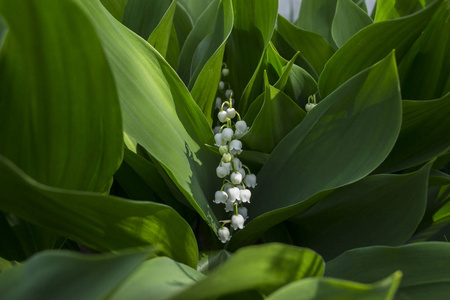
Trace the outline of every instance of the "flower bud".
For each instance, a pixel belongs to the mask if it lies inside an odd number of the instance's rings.
[[[229,145],[229,150],[231,154],[235,155],[239,155],[242,151],[242,142],[238,140],[232,140],[230,144]],[[224,136],[223,138],[225,139]]]
[[[218,88],[219,86],[219,90],[223,90],[225,86],[225,83],[222,81],[220,81],[219,84]]]
[[[222,132],[222,136],[223,140],[227,141],[231,141],[234,133],[232,129],[230,128],[224,128]]]
[[[242,215],[245,220],[248,219],[248,209],[245,207],[240,207],[238,208],[238,212],[241,216]]]
[[[239,184],[241,183],[243,178],[242,174],[237,172],[233,172],[230,177],[232,183],[235,184]]]
[[[236,115],[236,110],[233,108],[228,108],[227,111],[227,117],[231,119],[233,119]]]
[[[225,77],[229,75],[229,69],[225,68],[223,69],[222,70],[222,75]]]
[[[220,126],[215,126],[213,129],[214,134],[218,134],[220,131]]]
[[[219,147],[219,153],[223,155],[224,154],[228,152],[228,147],[227,145],[223,145]]]
[[[225,92],[225,95],[227,99],[231,97],[233,94],[233,90],[229,89],[228,88]]]
[[[227,163],[231,162],[232,158],[232,155],[229,153],[224,153],[222,157],[222,161],[226,163]]]
[[[255,188],[257,184],[256,181],[256,175],[252,174],[247,174],[244,179],[244,183],[246,186],[247,187]]]
[[[227,227],[223,227],[219,229],[218,232],[219,239],[220,239],[222,243],[225,243],[230,240],[231,237],[229,229]]]
[[[219,178],[223,178],[227,176],[228,174],[227,170],[226,168],[222,166],[218,166],[216,169],[216,173]]]
[[[233,204],[236,200],[240,200],[240,190],[236,187],[235,187],[228,189],[227,193],[229,197],[229,199]]]
[[[222,134],[221,133],[217,133],[217,135],[216,133],[214,137],[215,141],[215,146],[219,146],[218,147],[222,146],[223,142]]]
[[[222,104],[222,99],[219,97],[217,97],[215,101],[215,107],[216,109],[220,109]]]
[[[228,200],[228,194],[226,192],[222,191],[216,191],[215,196],[215,200],[213,202],[217,204],[222,203],[224,203],[225,205],[227,198]]]
[[[233,215],[231,219],[231,223],[234,230],[241,229],[245,228],[244,227],[244,224],[245,220],[243,216],[239,214],[237,215]]]
[[[239,132],[244,132],[248,131],[249,127],[247,125],[245,121],[241,120],[241,121],[236,122],[235,127],[236,125],[236,130],[241,131]]]
[[[226,111],[220,111],[218,114],[218,118],[221,123],[225,123],[228,120],[227,113]]]
[[[311,103],[309,103],[305,105],[305,109],[308,113],[309,112],[318,104]]]
[[[245,190],[240,190],[240,200],[244,203],[250,203],[251,193],[252,192],[248,189],[243,189]]]

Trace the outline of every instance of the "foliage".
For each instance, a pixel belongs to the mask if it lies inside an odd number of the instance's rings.
[[[278,15],[278,0],[0,0],[0,295],[6,299],[419,299],[450,299],[450,245],[447,240],[450,229],[450,118],[450,0],[379,0],[371,17],[363,1],[339,0],[304,0],[297,20],[292,22]],[[221,105],[234,106],[249,128],[242,132],[242,161],[256,176],[244,229],[232,230],[230,242],[217,236],[231,215],[213,202],[215,191],[224,189],[224,183],[216,174],[216,167],[222,160],[213,131],[220,123],[217,117]],[[229,122],[227,128],[239,131]]]

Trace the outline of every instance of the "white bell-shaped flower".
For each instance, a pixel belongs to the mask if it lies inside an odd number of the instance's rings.
[[[222,166],[218,166],[216,169],[216,173],[219,178],[223,178],[227,176],[229,174],[228,170],[224,167]]]
[[[223,142],[223,138],[221,133],[217,133],[217,135],[216,133],[214,137],[215,141],[215,145],[219,147],[222,146]]]
[[[232,129],[230,128],[224,128],[222,131],[222,139],[225,141],[231,141],[233,136],[233,132],[234,133]]]
[[[228,119],[226,111],[219,111],[218,116],[219,121],[222,123],[228,122],[227,121]]]
[[[240,168],[236,170],[238,171],[237,172],[241,174],[243,176],[241,177],[245,179],[246,173],[244,168]]]
[[[213,202],[217,204],[223,203],[224,204],[225,204],[227,199],[228,199],[228,194],[226,192],[222,191],[216,191],[215,196],[215,200]]]
[[[230,212],[234,211],[234,202],[233,202],[228,198],[225,204],[225,210],[226,212]]]
[[[232,89],[228,89],[225,91],[225,95],[227,99],[230,98],[233,94],[233,90]]]
[[[225,243],[231,239],[231,237],[229,229],[227,227],[223,227],[219,229],[218,232],[219,239],[220,239],[222,243]]]
[[[251,193],[252,192],[248,189],[242,189],[244,190],[240,190],[240,200],[244,203],[250,203]]]
[[[222,70],[222,76],[226,77],[227,76],[229,75],[229,69],[225,68],[223,69]]]
[[[318,104],[311,103],[309,103],[305,105],[305,109],[308,113],[309,112]]]
[[[256,175],[252,174],[247,174],[244,179],[244,183],[246,186],[247,187],[255,188],[257,184],[256,181]]]
[[[227,111],[227,117],[231,119],[233,119],[236,115],[236,110],[233,108],[228,108]]]
[[[228,190],[231,188],[233,188],[233,185],[230,184],[226,184],[223,188],[224,191],[228,193]]]
[[[240,184],[242,181],[243,177],[241,173],[237,172],[232,172],[230,178],[232,183],[235,184]]]
[[[241,216],[242,215],[245,220],[248,219],[248,209],[245,207],[240,207],[238,208],[238,212]]]
[[[222,81],[220,81],[218,86],[219,88],[219,90],[223,90],[225,86],[225,83]]]
[[[235,140],[237,139],[233,140],[232,140],[229,145],[229,149],[230,153],[234,155],[238,155],[241,154],[242,150],[242,142],[239,140]],[[223,138],[225,139],[224,136]]]
[[[233,187],[233,188],[228,189],[227,193],[229,198],[228,198],[233,204],[236,200],[240,200],[240,191],[237,187]]]
[[[228,152],[228,145],[223,145],[219,147],[219,153],[222,155]]]
[[[245,228],[244,227],[244,224],[245,220],[243,216],[239,214],[237,215],[233,215],[231,219],[231,223],[234,230],[241,229]]]
[[[232,162],[234,169],[238,169],[242,168],[242,163],[239,158],[236,157],[232,159]]]
[[[244,120],[243,120],[236,122],[235,127],[236,125],[236,130],[243,132],[249,131],[248,130],[249,128]]]
[[[220,132],[220,128],[222,127],[218,126],[215,126],[213,129],[214,134],[218,134]]]
[[[222,161],[226,163],[227,163],[231,162],[232,158],[232,155],[229,153],[224,153],[222,157]]]
[[[225,163],[226,162],[222,162],[222,168],[223,166],[226,170],[228,176],[229,175],[232,169],[231,162]]]
[[[221,109],[222,101],[223,100],[219,97],[217,97],[215,101],[215,109]]]

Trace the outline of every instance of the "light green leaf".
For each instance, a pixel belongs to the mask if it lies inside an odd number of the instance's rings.
[[[191,76],[190,86],[193,85],[192,91],[192,95],[203,112],[210,124],[212,124],[213,120],[212,116],[214,112],[215,97],[220,79],[223,61],[223,57],[225,50],[226,42],[233,28],[233,12],[231,0],[222,0],[219,7],[214,31],[210,37],[209,35],[209,45],[205,45],[205,52],[201,54],[202,58],[197,65],[193,75]],[[200,53],[197,51],[196,55]]]
[[[426,243],[419,243],[398,247],[386,247],[382,246],[362,248],[352,250],[345,253],[328,263],[325,275],[327,276],[365,283],[369,283],[384,277],[398,270],[403,273],[403,278],[395,299],[404,299],[419,300],[428,299],[433,300],[448,299],[450,296],[450,290],[448,287],[450,284],[450,243],[428,242]]]
[[[401,85],[403,98],[413,100],[426,100],[439,98],[450,92],[450,2],[444,1],[433,17],[428,26],[412,46],[399,65],[399,74]]]
[[[432,164],[428,164],[419,171],[404,175],[380,175],[370,176],[352,184],[334,190],[323,198],[304,214],[295,218],[289,226],[292,237],[296,245],[307,247],[319,253],[326,260],[332,259],[343,252],[351,249],[365,246],[380,245],[398,246],[403,244],[412,236],[424,215],[427,199],[428,174]]]
[[[357,33],[340,48],[327,63],[319,79],[319,90],[322,98],[327,96],[342,84],[361,71],[369,67],[387,55],[395,48],[396,60],[400,62],[415,41],[420,35],[429,22],[435,11],[438,8],[440,0],[421,11],[413,15],[393,20],[376,23],[366,27]]]
[[[376,7],[376,12],[374,21],[379,22],[387,20],[406,16],[424,8],[426,4],[431,2],[434,0],[377,0]]]
[[[101,2],[104,6],[111,14],[113,16],[119,21],[123,20],[122,19],[123,11],[127,0],[100,0]]]
[[[372,19],[368,16],[366,12],[356,5],[353,1],[349,0],[338,0],[335,14],[332,25],[332,36],[337,45],[340,47],[349,39],[356,33],[365,27],[373,23]]]
[[[125,251],[118,254],[87,255],[66,251],[48,251],[37,254],[23,264],[13,268],[4,273],[0,273],[0,293],[4,299],[33,299],[37,300],[52,299],[78,299],[91,300],[104,299],[128,276],[144,261],[154,253],[154,248],[144,250]]]
[[[200,253],[199,261],[197,265],[197,269],[198,271],[203,273],[204,274],[208,274],[219,266],[227,261],[232,257],[231,253],[225,250],[220,250],[218,251],[208,251]]]
[[[198,253],[195,237],[189,225],[170,207],[156,203],[131,201],[96,193],[72,191],[54,188],[40,184],[29,177],[8,160],[0,156],[0,185],[2,192],[0,196],[0,210],[14,214],[25,220],[51,230],[60,235],[99,251],[107,251],[133,247],[142,247],[148,245],[158,245],[162,253],[179,261],[196,267]]]
[[[253,194],[249,214],[251,218],[256,218],[248,223],[244,229],[236,233],[231,241],[232,247],[252,242],[264,231],[280,222],[289,218],[308,207],[319,197],[311,197],[320,192],[354,182],[366,176],[384,160],[392,148],[400,130],[401,116],[400,94],[394,55],[391,54],[381,62],[355,76],[334,93],[319,103],[291,133],[284,138],[273,151],[267,162],[258,174],[258,185]]]
[[[213,144],[213,133],[201,111],[190,95],[186,87],[174,71],[160,55],[146,42],[112,18],[97,1],[77,0],[91,20],[99,34],[101,41],[115,77],[122,107],[124,127],[125,132],[145,148],[152,157],[154,161],[161,165],[192,206],[209,225],[216,231],[218,222],[210,206],[208,198],[213,197],[215,189],[220,183],[215,174],[215,167],[220,157],[208,149],[205,144]],[[216,212],[219,217],[223,209]]]
[[[450,120],[448,117],[450,114],[450,93],[440,99],[429,101],[402,101],[403,111],[403,120],[399,136],[393,149],[387,158],[375,171],[377,173],[390,173],[418,165],[428,161],[442,152],[450,146],[450,137],[447,132],[450,127]]]
[[[191,18],[193,23],[195,24],[203,13],[210,3],[214,1],[215,0],[179,0],[179,1],[187,11],[189,14]]]
[[[126,299],[141,300],[153,299],[164,300],[169,299],[173,296],[204,278],[205,276],[199,272],[185,265],[176,262],[166,257],[162,257],[149,260],[140,265],[129,277],[124,280],[108,299],[111,300],[122,300]]]
[[[235,253],[232,258],[218,268],[203,280],[189,288],[172,299],[201,299],[214,298],[239,292],[254,290],[267,294],[290,282],[303,278],[310,277],[318,277],[322,275],[324,268],[323,260],[315,253],[308,249],[280,244],[267,244],[265,245],[255,246],[242,249]]]
[[[253,75],[263,53],[270,41],[276,24],[278,8],[278,0],[267,0],[263,1],[259,0],[233,0],[234,20],[234,24],[233,31],[227,42],[225,57],[228,68],[230,72],[226,80],[230,84],[231,88],[234,92],[234,98],[240,99],[247,84]],[[240,104],[238,102],[238,111],[241,112]]]
[[[321,73],[326,63],[334,53],[334,49],[326,42],[322,36],[314,32],[301,29],[292,24],[280,15],[279,14],[277,30],[280,34],[296,51],[300,51],[300,56],[308,61],[314,69],[317,74]]]
[[[173,32],[174,29],[173,24],[173,20],[174,16],[177,6],[177,1],[173,0],[159,23],[156,27],[151,33],[147,41],[167,60],[167,54],[169,45],[171,38],[176,37],[176,32]],[[174,40],[171,44],[177,44],[178,47],[178,41]],[[150,18],[147,15],[146,18]]]
[[[8,270],[12,268],[18,264],[17,262],[5,260],[4,258],[0,257],[0,274],[3,273]]]
[[[301,122],[306,115],[307,114],[285,94],[268,83],[267,75],[265,75],[266,79],[266,84],[264,101],[260,110],[253,122],[249,132],[241,140],[252,150],[268,153],[270,153],[279,142],[283,138],[295,127]]]
[[[278,290],[265,299],[270,300],[283,300],[287,299],[306,300],[340,300],[344,299],[349,300],[390,300],[394,299],[395,294],[401,280],[402,272],[396,272],[388,277],[372,284],[365,284],[349,281],[330,278],[309,278],[294,282]]]

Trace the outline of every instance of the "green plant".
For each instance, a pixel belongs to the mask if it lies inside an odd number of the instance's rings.
[[[450,4],[448,0],[379,0],[371,18],[363,1],[341,0],[303,0],[298,21],[292,22],[278,15],[278,0],[0,0],[0,279],[0,295],[6,299],[310,299],[440,299],[450,298],[450,245],[446,242],[450,226],[449,162],[450,156]],[[253,187],[244,228],[218,238],[221,220],[232,220],[231,214],[212,201],[223,203],[227,200],[214,195],[219,189],[228,197],[224,173],[216,172],[217,164],[233,163],[236,154],[248,169],[235,168],[231,188]],[[215,146],[213,127],[224,124],[235,134]],[[236,111],[245,123],[235,124],[228,120]],[[220,111],[226,106],[235,108],[227,115]],[[234,227],[243,227],[241,218]],[[241,140],[232,145],[231,137]]]

